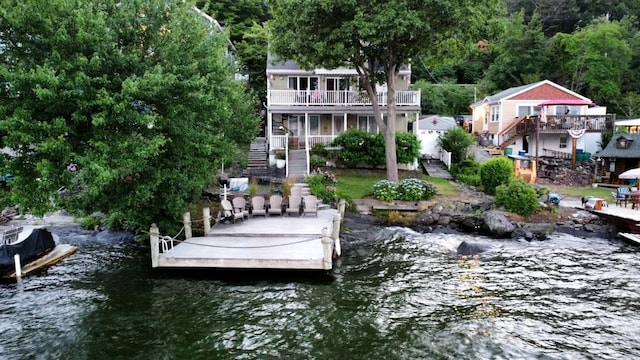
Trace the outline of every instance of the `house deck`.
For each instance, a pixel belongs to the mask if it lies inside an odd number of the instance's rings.
[[[603,199],[608,202],[607,206],[603,206],[600,210],[589,209],[585,209],[582,205],[580,201],[562,201],[563,206],[568,206],[589,211],[590,212],[596,214],[605,219],[610,223],[622,228],[626,228],[629,232],[638,234],[640,231],[640,210],[632,208],[630,203],[628,207],[616,205],[615,202],[611,203],[611,199]]]
[[[184,241],[170,240],[159,238],[154,249],[153,228],[152,226],[152,267],[177,268],[225,268],[248,269],[298,269],[331,270],[333,253],[340,253],[338,234],[340,226],[340,213],[334,209],[323,209],[318,211],[318,216],[308,216],[304,217],[288,216],[255,217],[242,221],[238,220],[235,224],[217,223],[206,236],[189,238]],[[156,259],[153,255],[157,249]]]

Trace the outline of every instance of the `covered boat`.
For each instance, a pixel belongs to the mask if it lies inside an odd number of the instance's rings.
[[[6,277],[11,276],[15,270],[14,255],[20,255],[20,262],[23,267],[45,256],[51,252],[56,248],[57,244],[55,237],[50,231],[45,228],[36,228],[23,230],[22,228],[13,228],[3,232],[3,237],[0,243],[0,277]]]

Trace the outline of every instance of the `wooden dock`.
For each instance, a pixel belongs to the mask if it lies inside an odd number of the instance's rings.
[[[294,216],[284,216],[256,217],[228,224],[218,222],[209,231],[206,220],[204,225],[206,236],[192,237],[188,218],[185,222],[185,240],[181,241],[160,235],[157,227],[152,225],[150,232],[152,268],[216,268],[239,269],[291,269],[328,270],[332,269],[333,257],[340,254],[339,234],[341,221],[344,212],[333,209],[320,209],[317,216],[298,217]],[[205,211],[204,219],[208,217]]]
[[[618,235],[619,236],[637,245],[640,245],[640,235],[636,234],[619,232]]]

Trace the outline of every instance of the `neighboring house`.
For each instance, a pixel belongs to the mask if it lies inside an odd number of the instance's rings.
[[[273,151],[286,148],[306,150],[308,165],[308,151],[316,143],[328,144],[340,134],[349,129],[362,129],[374,134],[379,132],[374,116],[372,105],[367,94],[359,85],[359,78],[356,70],[347,68],[302,70],[294,61],[278,61],[272,55],[268,54],[266,73],[267,77],[267,99],[266,108],[267,114],[266,134],[269,150]],[[410,67],[402,66],[399,71],[396,81],[396,131],[408,131],[409,123],[417,120],[420,112],[420,91],[409,91],[411,72]],[[387,96],[386,85],[377,86],[379,104],[383,114],[384,121],[389,121],[386,117],[387,109]]]
[[[423,157],[438,158],[441,150],[440,146],[438,144],[438,138],[449,130],[457,125],[456,120],[452,117],[448,117],[436,115],[428,115],[421,118],[420,119],[415,129],[416,134],[421,143],[421,153]]]
[[[474,133],[498,147],[514,154],[523,151],[532,156],[570,157],[581,150],[585,152],[596,153],[601,132],[612,132],[616,115],[606,114],[606,107],[595,106],[590,99],[585,97],[548,80],[544,80],[532,84],[511,88],[485,98],[471,105],[473,112],[473,125]]]
[[[630,169],[640,167],[640,134],[636,133],[630,134],[614,134],[611,140],[603,150],[594,155],[600,162],[602,166],[602,170],[603,180],[612,183],[624,183],[626,180],[618,179],[618,175],[623,172]]]

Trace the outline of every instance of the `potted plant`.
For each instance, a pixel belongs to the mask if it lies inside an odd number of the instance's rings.
[[[284,151],[280,150],[277,150],[275,156],[276,154],[276,167],[279,168],[284,168],[286,164],[286,155]]]

